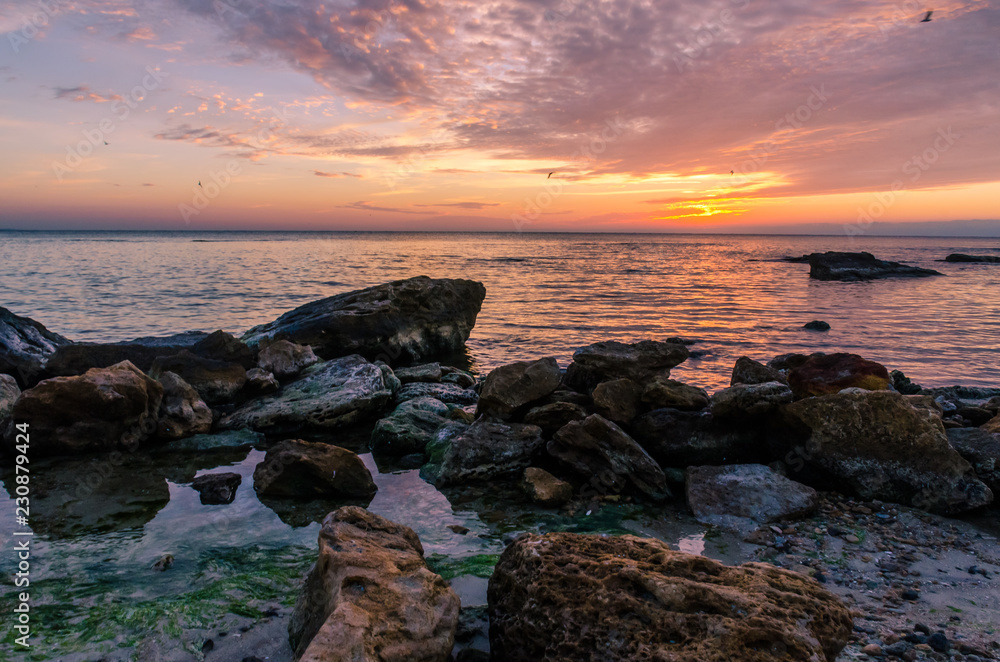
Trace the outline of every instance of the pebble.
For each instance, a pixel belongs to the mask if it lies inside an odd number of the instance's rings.
[[[881,646],[874,644],[869,644],[863,647],[861,651],[863,653],[870,656],[881,656],[883,653]]]
[[[842,538],[847,542],[857,544],[861,542],[860,538],[854,534],[848,534]]]

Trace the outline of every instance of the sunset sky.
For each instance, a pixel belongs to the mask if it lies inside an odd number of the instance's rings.
[[[868,0],[610,0],[402,1],[219,0],[0,0],[0,141],[0,228],[600,231],[866,231],[894,222],[940,230],[939,222],[960,220],[980,234],[1000,234],[1000,3],[946,1],[936,5]]]

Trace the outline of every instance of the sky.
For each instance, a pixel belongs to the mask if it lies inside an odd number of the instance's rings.
[[[481,0],[476,2],[424,0],[0,0],[0,228],[79,229],[174,229],[790,232],[1000,235],[1000,2],[833,0]]]

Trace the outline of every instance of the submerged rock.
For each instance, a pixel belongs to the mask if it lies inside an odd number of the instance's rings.
[[[627,344],[616,341],[599,342],[576,350],[565,377],[566,384],[580,391],[589,391],[602,382],[622,378],[628,378],[642,385],[657,378],[669,379],[670,370],[689,358],[689,352],[685,344],[644,340],[633,344]]]
[[[986,505],[994,499],[991,491],[978,479],[969,463],[950,445],[940,418],[928,409],[913,407],[903,395],[893,392],[850,389],[839,393],[801,400],[785,407],[790,420],[810,432],[803,449],[806,462],[827,472],[834,478],[839,489],[867,499],[880,499],[910,505],[925,510],[946,514],[956,513]]]
[[[280,442],[268,450],[264,459],[254,470],[254,488],[261,495],[284,497],[353,497],[370,499],[376,494],[377,488],[368,469],[355,453],[333,445],[292,439]]]
[[[665,542],[631,536],[616,537],[562,533],[522,535],[505,549],[489,582],[490,641],[493,658],[510,662],[534,662],[538,660],[600,660],[607,662],[650,660],[681,662],[793,662],[834,660],[851,636],[853,622],[847,606],[809,577],[760,563],[729,567],[708,558],[672,551]]]
[[[324,430],[343,428],[377,418],[392,401],[393,393],[387,386],[383,372],[379,367],[356,355],[313,365],[306,369],[300,379],[287,385],[278,393],[250,401],[220,421],[220,426],[225,429],[249,428],[260,431],[293,433],[304,428]]]
[[[157,433],[157,437],[170,440],[208,433],[211,429],[213,421],[212,411],[200,398],[196,390],[175,373],[167,371],[161,374],[158,380],[164,388],[163,398],[160,406]]]
[[[803,328],[807,330],[824,332],[831,329],[831,325],[825,321],[819,320],[813,320],[803,325]]]
[[[425,448],[430,461],[421,469],[421,476],[438,487],[461,484],[468,481],[486,480],[516,474],[527,468],[544,443],[541,437],[541,429],[532,425],[502,422],[484,416],[463,431],[452,436],[439,435]]]
[[[483,383],[478,404],[477,415],[487,415],[506,421],[519,409],[544,398],[556,390],[563,378],[558,364],[554,358],[547,357],[531,362],[518,362],[498,367],[490,372]]]
[[[13,406],[12,419],[30,425],[32,456],[59,455],[111,450],[121,447],[133,450],[157,430],[157,415],[163,395],[163,387],[127,361],[107,368],[89,370],[82,376],[51,378],[22,393]],[[14,440],[13,433],[7,440],[9,446]]]
[[[925,277],[943,274],[934,270],[906,265],[900,263],[881,260],[866,252],[831,252],[815,253],[791,261],[808,261],[810,268],[810,278],[829,281],[850,281],[869,280],[890,277]]]
[[[372,360],[380,359],[392,364],[416,362],[457,353],[470,335],[485,296],[485,287],[479,282],[456,279],[436,279],[421,276],[342,294],[306,304],[284,314],[273,322],[252,328],[242,338],[253,347],[268,338],[283,339],[310,346],[321,358],[330,359],[351,354],[360,354]]]
[[[384,455],[399,456],[423,452],[428,443],[434,440],[441,428],[465,425],[452,419],[448,405],[438,400],[428,397],[420,397],[400,403],[389,416],[378,421],[372,433],[370,444],[373,452]]]
[[[59,347],[72,343],[68,339],[47,329],[41,324],[29,318],[19,316],[0,306],[0,373],[13,375],[21,387],[34,385],[42,371],[42,366]]]
[[[191,484],[192,488],[199,493],[201,503],[205,505],[223,505],[231,503],[235,498],[236,491],[242,481],[242,477],[236,473],[229,472],[208,474],[196,477]]]
[[[421,543],[413,530],[357,507],[346,507],[328,514],[320,530],[318,559],[306,579],[289,624],[289,640],[299,662],[448,662],[453,647],[460,606],[459,598],[443,579],[428,568]]]
[[[292,378],[298,375],[306,368],[318,362],[319,358],[314,353],[310,346],[296,344],[283,339],[269,343],[260,350],[257,363],[260,369],[270,372],[279,380]]]
[[[656,461],[637,443],[618,426],[597,414],[593,414],[582,421],[569,423],[559,430],[547,446],[548,453],[589,482],[588,485],[597,493],[618,493],[631,488],[655,500],[661,500],[671,496],[666,483],[666,478]]]
[[[774,472],[770,467],[757,464],[739,465],[688,467],[686,477],[686,490],[689,507],[700,522],[734,530],[746,535],[762,524],[787,518],[802,517],[814,511],[818,503],[817,493],[813,488],[803,485]]]
[[[781,371],[753,360],[746,356],[742,356],[735,363],[731,379],[731,387],[740,384],[757,384],[777,381],[778,382],[787,383],[787,379]]]
[[[890,378],[887,369],[881,364],[867,360],[857,354],[841,353],[826,355],[812,355],[800,365],[790,370],[788,374],[788,382],[797,398],[836,393],[845,388],[862,388],[868,390],[883,390],[889,388]]]

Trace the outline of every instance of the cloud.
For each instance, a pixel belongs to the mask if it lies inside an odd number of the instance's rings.
[[[92,92],[88,86],[84,85],[66,88],[62,87],[57,87],[53,88],[55,92],[54,98],[59,99],[67,99],[74,102],[92,101],[96,103],[105,103],[113,101],[122,101],[123,99],[120,95],[116,94],[105,96]]]
[[[333,173],[329,173],[317,170],[314,170],[314,175],[319,177],[332,178],[343,178],[347,177],[358,178],[362,178],[362,175],[347,172]]]
[[[340,208],[353,209],[372,212],[382,212],[406,214],[418,214],[423,215],[423,212],[419,212],[415,211],[392,207],[386,207],[376,206],[367,201],[360,201],[345,205],[341,205]]]
[[[456,203],[421,204],[416,204],[417,207],[455,207],[465,209],[480,210],[486,208],[500,206],[500,203],[467,202],[458,202]]]

